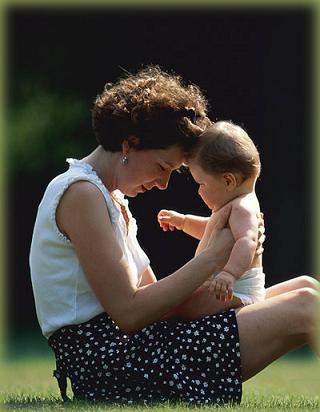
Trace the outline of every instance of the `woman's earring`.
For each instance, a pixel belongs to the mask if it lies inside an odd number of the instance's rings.
[[[123,155],[122,160],[122,162],[125,166],[128,162],[128,158],[127,155]]]

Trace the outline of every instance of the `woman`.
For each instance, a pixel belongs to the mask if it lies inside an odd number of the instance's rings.
[[[96,150],[81,160],[68,159],[70,166],[68,171],[58,176],[49,184],[39,207],[34,229],[30,255],[31,273],[38,319],[44,335],[48,338],[57,360],[56,376],[64,399],[66,399],[66,377],[70,378],[75,398],[119,402],[179,400],[197,404],[212,403],[241,402],[241,382],[249,378],[287,351],[309,342],[313,331],[315,287],[310,278],[297,279],[293,290],[255,305],[211,315],[212,297],[200,287],[210,275],[224,265],[233,245],[232,235],[224,227],[228,219],[228,209],[214,225],[212,239],[204,251],[170,276],[158,282],[136,237],[136,223],[129,211],[124,195],[131,197],[155,187],[162,190],[166,189],[172,171],[179,168],[201,132],[210,122],[207,116],[206,101],[197,87],[184,85],[179,77],[165,73],[156,67],[149,67],[106,88],[96,99],[92,115],[94,130],[99,144]],[[280,285],[273,290],[276,295],[284,286]]]

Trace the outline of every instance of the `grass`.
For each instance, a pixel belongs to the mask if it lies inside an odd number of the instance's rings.
[[[8,411],[60,411],[64,410],[91,411],[121,411],[125,412],[142,410],[183,412],[192,409],[209,410],[222,409],[211,406],[191,407],[184,404],[174,405],[169,403],[151,406],[113,406],[101,404],[89,404],[85,402],[71,402],[64,405],[60,400],[56,382],[51,373],[54,367],[54,361],[53,356],[47,354],[39,356],[16,357],[9,361],[5,362],[1,369],[1,387],[0,402],[5,404]],[[274,363],[244,385],[243,392],[243,400],[241,406],[225,406],[222,410],[243,411],[320,411],[320,361],[309,355],[300,357],[288,356],[281,360]]]

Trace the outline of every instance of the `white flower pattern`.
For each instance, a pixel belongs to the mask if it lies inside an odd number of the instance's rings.
[[[49,343],[56,355],[57,363],[56,377],[66,374],[71,381],[75,398],[96,401],[103,400],[126,404],[137,402],[146,402],[176,400],[198,405],[211,404],[239,403],[241,399],[242,389],[239,341],[234,309],[223,313],[209,316],[198,320],[170,322],[162,321],[149,326],[131,336],[124,335],[106,314],[99,315],[91,321],[80,325],[64,327],[50,336]]]

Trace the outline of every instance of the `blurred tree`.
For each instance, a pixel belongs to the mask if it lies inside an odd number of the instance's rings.
[[[15,87],[15,100],[9,105],[8,123],[9,169],[11,174],[21,173],[34,174],[43,173],[43,171],[59,170],[64,159],[69,156],[81,156],[94,147],[94,138],[90,139],[88,135],[92,134],[90,127],[90,109],[83,97],[69,94],[59,94],[43,85],[40,81],[31,78],[18,79],[18,83]]]

